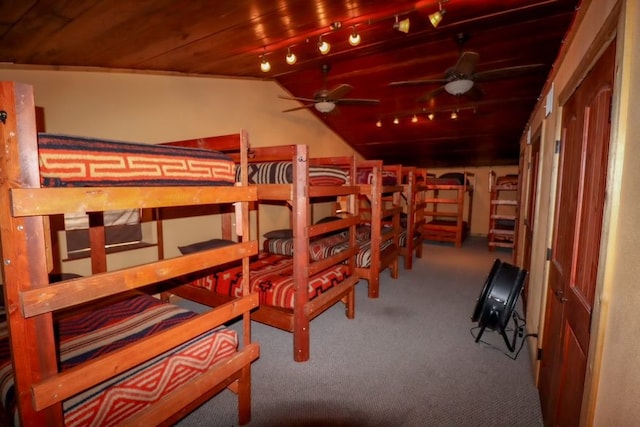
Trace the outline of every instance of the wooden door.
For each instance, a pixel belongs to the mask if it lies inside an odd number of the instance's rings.
[[[526,195],[527,201],[527,207],[523,221],[524,227],[524,232],[523,257],[522,266],[525,270],[530,271],[531,263],[531,253],[534,225],[535,206],[537,202],[536,198],[537,190],[539,160],[540,148],[540,135],[537,135],[531,143],[531,151],[527,171],[528,191]],[[528,274],[523,287],[522,297],[523,309],[526,314],[528,292]]]
[[[571,97],[564,107],[562,122],[563,132],[560,150],[559,180],[555,216],[555,228],[552,247],[539,384],[539,388],[545,426],[572,426],[579,425],[590,334],[591,316],[594,299],[602,224],[609,145],[611,97],[614,71],[615,45],[611,44]]]

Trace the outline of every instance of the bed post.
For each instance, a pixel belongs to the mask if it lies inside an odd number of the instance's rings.
[[[372,273],[370,279],[368,296],[371,298],[377,298],[379,295],[379,287],[381,262],[380,258],[381,234],[377,228],[374,232],[373,227],[378,227],[382,224],[381,211],[382,207],[381,202],[382,195],[381,190],[382,182],[381,178],[382,172],[382,162],[376,161],[373,167],[372,181],[371,186],[372,189],[370,202],[371,206],[371,262],[370,269]]]
[[[0,82],[0,106],[4,119],[0,122],[2,150],[0,156],[0,167],[2,171],[0,178],[1,189],[0,198],[0,235],[1,239],[3,287],[11,344],[20,417],[23,425],[63,425],[61,403],[39,412],[34,411],[31,393],[31,385],[57,372],[56,356],[51,313],[27,318],[23,316],[20,300],[21,291],[48,286],[47,256],[44,242],[46,235],[45,222],[42,217],[13,217],[10,202],[12,188],[33,188],[41,186],[38,165],[35,109],[32,88],[28,85],[9,82]]]
[[[307,189],[302,183],[308,182],[308,147],[304,145],[297,145],[293,174],[293,180],[298,184],[293,187],[296,194],[292,194],[292,209],[297,219],[293,230],[294,234],[294,251],[297,255],[294,267],[294,281],[296,285],[294,299],[293,327],[294,343],[294,360],[299,362],[308,361],[310,353],[310,320],[304,311],[309,298],[308,290],[306,285],[309,274],[308,235],[308,227],[310,223],[309,204]]]

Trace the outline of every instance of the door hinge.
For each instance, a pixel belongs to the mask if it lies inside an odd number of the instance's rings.
[[[537,351],[536,360],[538,360],[538,361],[542,360],[542,356],[543,352],[542,353],[542,348],[538,348]]]
[[[546,251],[546,260],[549,261],[552,259],[552,248],[547,248]]]
[[[561,140],[556,140],[555,143],[555,154],[556,154],[560,153],[561,145]]]

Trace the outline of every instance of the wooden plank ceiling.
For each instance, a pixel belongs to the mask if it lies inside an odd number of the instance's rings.
[[[24,0],[3,2],[0,17],[0,61],[17,64],[95,67],[205,74],[275,80],[283,87],[282,96],[305,98],[309,101],[290,100],[291,108],[306,106],[364,157],[388,162],[428,167],[518,164],[519,142],[581,0],[449,0],[445,2],[394,0],[247,0],[63,1]],[[470,51],[459,70],[475,83],[471,91],[458,97],[441,90],[445,81],[398,85],[389,83],[444,79],[446,70],[455,66],[463,51]],[[338,100],[336,110],[326,115],[314,109],[317,92],[322,89],[349,99],[372,99],[380,102],[355,101],[353,106]],[[441,8],[446,12],[437,28],[430,23],[427,16]],[[320,37],[331,44],[330,53],[323,55],[316,49]],[[362,38],[361,44],[352,47],[346,40],[355,30]],[[264,73],[259,67],[262,54],[271,63],[271,71]],[[297,63],[288,66],[284,58],[289,50],[297,55]],[[394,29],[394,23],[410,22],[407,33]],[[331,92],[340,85],[351,85],[351,90]],[[511,72],[491,73],[507,67]],[[282,114],[302,115],[298,110]]]

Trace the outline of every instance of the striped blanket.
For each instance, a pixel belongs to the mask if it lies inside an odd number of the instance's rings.
[[[233,185],[235,181],[235,163],[225,154],[211,150],[182,147],[135,143],[40,133],[38,137],[39,157],[42,186],[49,187],[74,186],[156,186],[175,185],[210,186]]]
[[[63,402],[65,426],[106,426],[119,424],[135,413],[157,401],[164,395],[197,376],[236,351],[238,343],[237,332],[224,328],[219,328],[202,335],[155,358]],[[56,333],[59,337],[59,360],[63,371],[92,358],[110,352],[142,338],[163,330],[192,317],[196,314],[171,304],[166,304],[151,296],[141,295],[111,305],[99,307],[88,313],[82,313],[60,319],[56,324]],[[0,391],[4,412],[15,415],[15,395],[8,337],[4,333],[0,338]],[[6,331],[6,321],[3,314],[0,330]]]
[[[359,184],[372,184],[374,175],[373,173],[373,169],[368,168],[358,169],[357,173],[356,182]],[[385,186],[392,186],[398,184],[398,178],[392,171],[382,170],[381,173],[382,182],[378,184]]]
[[[258,292],[260,304],[290,309],[294,307],[295,284],[293,278],[293,257],[261,252],[255,260],[251,262],[250,283],[250,292]],[[224,295],[235,297],[241,296],[241,290],[242,267],[238,265],[233,265],[228,268],[210,272],[206,275],[191,281],[190,285],[200,287]],[[349,278],[347,265],[338,265],[308,278],[308,291],[310,300]]]
[[[347,250],[349,247],[349,241],[347,231],[312,240],[309,245],[309,255],[311,260],[318,261]],[[359,268],[368,268],[371,264],[371,226],[363,225],[356,228],[356,242],[359,247],[359,250],[356,256],[356,266]],[[289,238],[279,239],[267,239],[264,243],[264,251],[270,253],[289,256],[293,256],[293,239]],[[382,242],[380,249],[382,251],[393,245],[393,240],[387,240]],[[383,233],[389,229],[385,227]]]
[[[248,182],[254,184],[286,184],[293,183],[293,168],[291,162],[264,162],[262,163],[250,163],[248,166]],[[337,167],[323,166],[309,166],[309,185],[344,185],[347,181],[348,175],[347,171]],[[240,181],[239,170],[237,172],[237,180]]]

